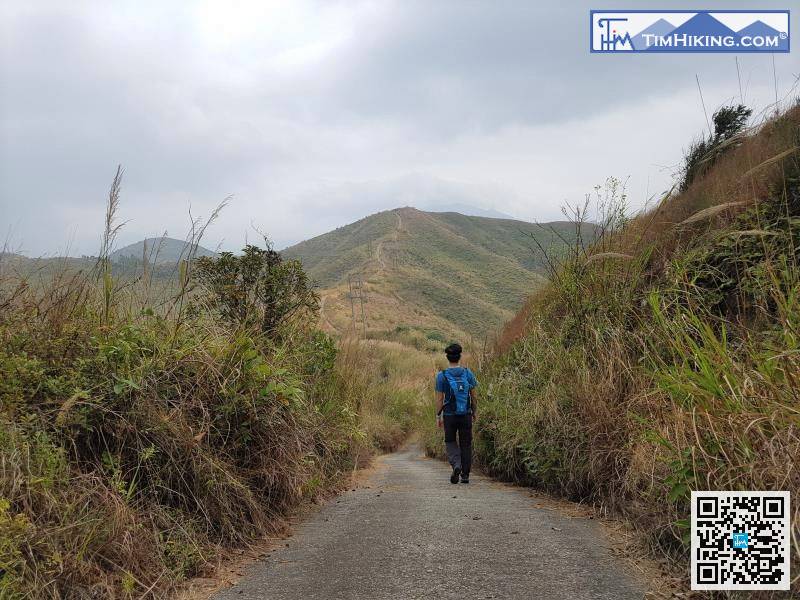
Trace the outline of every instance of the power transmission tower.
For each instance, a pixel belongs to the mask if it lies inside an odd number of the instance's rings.
[[[364,304],[366,297],[361,273],[353,273],[348,275],[348,279],[350,294],[349,294],[353,327],[355,333],[361,333],[362,337],[366,338],[366,316]]]

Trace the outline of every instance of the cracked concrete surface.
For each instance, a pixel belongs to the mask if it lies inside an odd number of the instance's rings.
[[[375,599],[456,598],[509,599],[526,598],[605,599],[624,600],[644,597],[641,585],[612,555],[599,524],[592,520],[561,515],[558,511],[535,507],[535,501],[526,490],[498,484],[475,473],[469,485],[450,485],[448,465],[424,458],[416,447],[382,458],[382,468],[375,471],[363,486],[335,498],[299,526],[286,545],[250,567],[237,584],[216,594],[216,600]]]

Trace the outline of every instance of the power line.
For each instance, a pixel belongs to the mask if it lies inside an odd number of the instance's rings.
[[[349,297],[351,305],[351,313],[353,329],[355,333],[361,333],[362,337],[366,338],[366,326],[367,328],[365,305],[366,293],[364,288],[362,275],[359,271],[358,273],[352,273],[348,275],[349,292]]]

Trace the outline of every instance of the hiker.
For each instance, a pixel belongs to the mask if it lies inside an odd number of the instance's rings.
[[[474,390],[478,384],[474,374],[467,368],[459,366],[462,350],[461,344],[453,343],[444,350],[450,366],[436,374],[436,405],[437,425],[444,428],[446,450],[448,461],[453,469],[450,479],[451,484],[457,484],[460,478],[462,483],[468,483],[471,465],[472,439],[472,425],[476,415],[476,402]]]

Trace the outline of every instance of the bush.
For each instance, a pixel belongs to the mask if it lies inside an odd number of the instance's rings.
[[[476,451],[483,466],[500,477],[535,486],[627,516],[646,535],[657,553],[672,556],[683,569],[688,551],[689,498],[691,490],[787,489],[796,495],[800,490],[797,375],[800,371],[800,162],[790,150],[800,143],[800,114],[795,110],[770,122],[715,164],[693,188],[616,229],[601,227],[602,235],[585,253],[572,253],[557,269],[549,286],[533,298],[514,327],[515,335],[479,374],[481,392]],[[721,136],[732,137],[741,124],[741,109],[719,121]],[[742,164],[758,166],[742,179]],[[743,199],[756,191],[760,194],[749,206]],[[716,200],[708,190],[722,191]]]
[[[226,547],[238,546],[282,528],[285,517],[301,502],[335,488],[374,451],[363,428],[379,417],[392,428],[394,447],[405,437],[414,393],[389,386],[367,363],[365,354],[342,349],[307,318],[316,308],[316,296],[296,261],[284,261],[269,248],[246,247],[241,257],[225,253],[218,259],[184,260],[177,282],[165,282],[154,295],[147,278],[120,281],[113,277],[107,256],[113,240],[113,213],[118,201],[120,170],[111,191],[104,248],[95,271],[49,270],[35,282],[7,275],[0,279],[0,598],[165,597],[184,579],[199,573]],[[192,288],[192,272],[200,285]]]
[[[443,333],[439,331],[434,330],[426,332],[426,339],[430,340],[444,344],[447,342],[447,337]]]
[[[336,483],[342,473],[350,472],[362,438],[356,411],[339,392],[335,344],[322,333],[298,328],[283,329],[279,343],[262,336],[260,330],[222,324],[208,311],[184,317],[181,328],[171,319],[153,316],[120,316],[107,324],[102,318],[101,299],[93,303],[91,281],[76,279],[86,290],[72,297],[90,300],[62,307],[60,295],[24,294],[0,320],[0,417],[3,421],[0,526],[3,532],[1,587],[9,596],[65,597],[100,586],[110,596],[145,591],[160,595],[182,578],[197,573],[214,552],[214,546],[238,544],[280,527],[283,516],[302,499]]]
[[[319,299],[298,260],[285,261],[268,243],[265,249],[248,244],[239,256],[224,251],[217,257],[201,257],[197,259],[194,276],[207,293],[201,298],[224,319],[234,324],[246,327],[256,325],[263,334],[274,335],[286,320],[316,315],[319,309]]]
[[[735,106],[726,106],[721,108],[713,114],[714,132],[707,137],[702,137],[691,145],[684,159],[681,181],[679,187],[680,191],[686,191],[692,183],[710,168],[721,154],[735,147],[736,138],[743,130],[753,110],[740,104]]]

